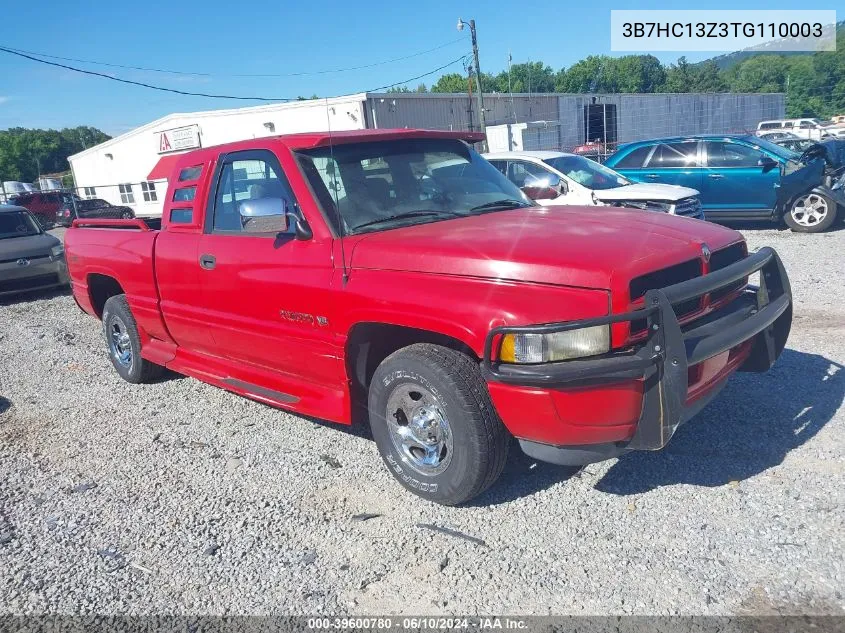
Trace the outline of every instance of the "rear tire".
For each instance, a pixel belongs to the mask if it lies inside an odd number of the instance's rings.
[[[111,296],[105,303],[102,316],[103,329],[110,360],[118,374],[126,381],[135,384],[150,382],[161,376],[165,368],[142,358],[141,353],[141,341],[137,325],[124,294]]]
[[[837,214],[837,205],[835,201],[822,194],[810,192],[799,197],[790,204],[789,209],[784,215],[784,221],[793,232],[816,233],[826,231],[835,223]]]
[[[368,402],[370,425],[380,453],[392,474],[406,489],[423,498],[444,505],[457,505],[475,497],[493,484],[502,472],[507,458],[510,436],[495,411],[477,362],[457,350],[422,342],[406,347],[388,356],[377,368],[370,383]]]

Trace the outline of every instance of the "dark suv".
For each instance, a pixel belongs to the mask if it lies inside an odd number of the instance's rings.
[[[76,200],[75,215],[73,206],[67,206],[62,209],[56,219],[56,223],[62,226],[70,227],[75,217],[92,219],[97,218],[115,219],[119,218],[124,219],[130,219],[135,217],[134,211],[130,207],[124,206],[116,206],[103,199],[80,199]]]
[[[76,194],[60,191],[50,191],[46,192],[29,192],[20,194],[12,198],[10,202],[16,205],[26,207],[44,228],[48,228],[57,222],[58,218],[68,209],[72,211],[74,197],[78,203],[81,199]]]

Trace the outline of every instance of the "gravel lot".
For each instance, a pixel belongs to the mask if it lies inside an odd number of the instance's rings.
[[[69,295],[60,293],[22,297],[0,303],[0,613],[373,614],[395,613],[642,614],[843,613],[845,580],[845,407],[845,230],[814,236],[767,230],[748,230],[750,246],[774,245],[786,263],[795,296],[795,320],[787,351],[770,374],[735,376],[723,393],[660,452],[634,454],[576,471],[533,462],[515,449],[501,481],[467,508],[442,508],[419,500],[392,481],[365,429],[346,430],[288,414],[173,374],[155,385],[135,386],[120,381],[107,359],[98,322],[80,312]],[[432,523],[483,540],[483,544],[419,526]]]

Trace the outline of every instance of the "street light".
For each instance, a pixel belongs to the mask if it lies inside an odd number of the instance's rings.
[[[481,75],[477,42],[476,27],[474,19],[469,20],[469,22],[465,22],[459,17],[456,27],[458,31],[463,31],[465,26],[469,26],[470,30],[473,51],[475,72],[476,86],[479,114],[479,120],[481,132],[486,135],[486,119],[483,104],[483,98],[481,80]],[[486,152],[486,140],[482,142],[482,149]]]

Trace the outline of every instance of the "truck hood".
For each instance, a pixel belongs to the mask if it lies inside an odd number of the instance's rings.
[[[0,261],[11,260],[22,258],[30,258],[42,256],[49,256],[51,253],[51,248],[62,243],[54,236],[42,232],[42,234],[27,236],[0,239]]]
[[[703,243],[713,250],[741,240],[739,232],[713,224],[667,214],[645,214],[637,210],[606,208],[565,206],[551,208],[533,207],[441,221],[378,232],[350,238],[352,245],[349,264],[352,269],[387,270],[512,280],[610,290],[616,281],[625,285],[634,277],[701,256]]]
[[[700,195],[697,190],[682,186],[657,183],[638,183],[605,190],[595,190],[594,194],[601,201],[621,201],[628,200],[645,201],[649,200],[658,201],[676,202],[682,199]]]

